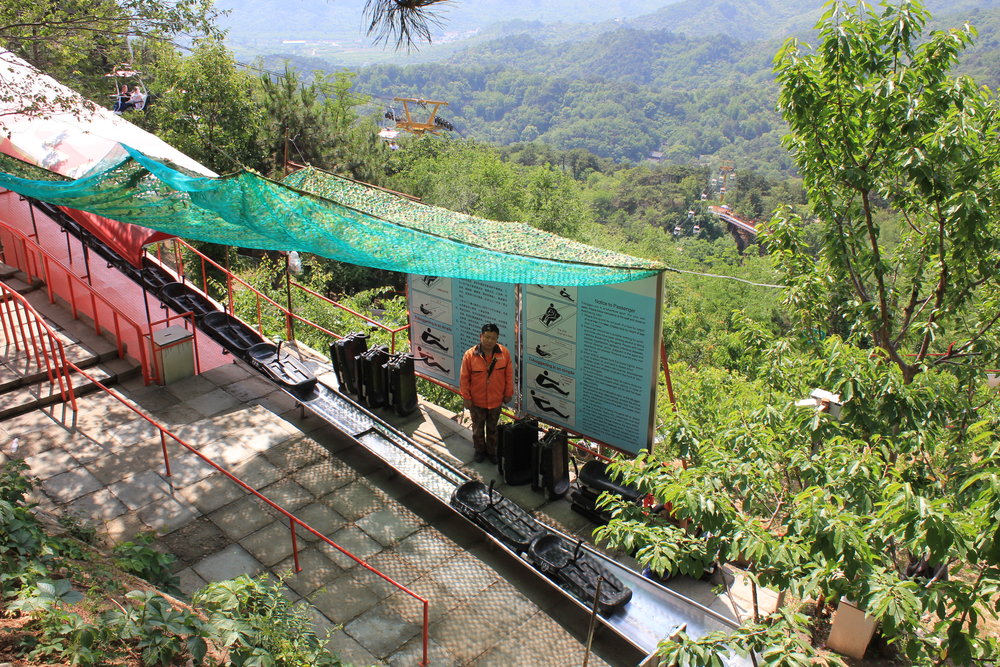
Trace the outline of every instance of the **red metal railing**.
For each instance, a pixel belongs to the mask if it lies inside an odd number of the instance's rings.
[[[2,303],[0,310],[0,321],[6,343],[25,355],[29,370],[31,365],[45,372],[51,385],[58,386],[62,402],[69,402],[73,411],[77,410],[76,399],[71,376],[71,365],[66,356],[64,345],[53,330],[48,326],[24,297],[4,283],[0,283],[0,299]]]
[[[344,336],[297,314],[287,306],[279,303],[262,293],[254,286],[234,275],[228,270],[181,239],[172,239],[174,247],[174,257],[175,269],[182,278],[186,277],[184,265],[179,248],[183,247],[195,255],[200,263],[202,291],[208,295],[208,281],[206,268],[211,267],[221,272],[226,278],[226,301],[224,305],[227,312],[235,316],[234,285],[253,294],[255,299],[256,322],[258,332],[264,335],[263,324],[264,307],[271,307],[284,319],[287,339],[294,340],[294,323],[299,322],[335,339],[340,339]],[[395,353],[396,334],[409,328],[409,324],[396,328],[390,327],[304,286],[288,279],[289,288],[293,287],[305,293],[385,331],[391,338],[391,352]],[[162,261],[162,242],[158,258]]]
[[[114,337],[119,357],[124,358],[130,351],[134,358],[138,349],[138,360],[141,366],[144,380],[147,384],[156,379],[144,341],[144,328],[137,323],[67,267],[50,256],[40,245],[18,230],[11,227],[4,221],[0,220],[0,260],[23,271],[31,281],[37,277],[44,282],[50,304],[54,303],[57,296],[68,303],[74,319],[79,319],[80,311],[84,312],[92,318],[96,335],[102,335],[102,329],[107,329]]]
[[[159,431],[166,475],[171,478],[168,438],[199,458],[245,491],[258,498],[288,520],[295,572],[300,572],[297,530],[306,531],[421,603],[423,608],[423,657],[420,666],[428,666],[429,601],[375,568],[345,549],[232,474],[129,403],[121,396],[66,359],[62,343],[34,309],[22,296],[0,282],[4,308],[0,318],[4,333],[9,343],[31,346],[29,350],[37,364],[45,366],[51,381],[59,382],[63,400],[69,400],[74,411],[77,407],[70,377],[72,371],[79,373]],[[82,288],[88,293],[97,336],[101,334],[101,305],[112,314],[119,355],[124,356],[125,345],[119,320],[123,320],[134,328],[146,382],[151,378],[144,331],[83,281],[17,230],[11,229],[0,221],[0,233],[8,234],[15,252],[13,264],[8,257],[6,239],[0,238],[0,259],[19,268],[27,274],[29,281],[37,277],[46,283],[50,303],[54,303],[57,292],[69,303],[75,319],[80,311],[76,292]],[[260,297],[281,308],[265,296],[257,292]],[[12,309],[8,306],[15,301],[19,307]]]
[[[306,531],[421,603],[423,610],[423,661],[419,664],[425,667],[428,663],[429,614],[429,601],[375,568],[337,544],[321,533],[250,486],[148,416],[130,404],[121,396],[70,362],[66,362],[67,366],[80,374],[102,389],[156,429],[160,436],[166,476],[171,478],[170,461],[168,450],[168,438],[198,458],[244,490],[260,500],[287,519],[289,523],[295,573],[301,571],[297,540],[297,528]]]

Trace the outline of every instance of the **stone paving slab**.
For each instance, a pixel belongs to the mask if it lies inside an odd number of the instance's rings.
[[[139,471],[154,469],[163,470],[163,458],[161,445],[158,437],[155,442],[151,441],[137,444],[110,452],[91,460],[85,464],[86,468],[99,480],[104,484],[113,484]]]
[[[306,466],[294,472],[293,479],[302,486],[307,489],[316,497],[320,497],[350,483],[357,477],[357,473],[344,463],[333,458],[325,458],[317,462]]]
[[[187,503],[179,501],[171,496],[165,496],[143,507],[138,513],[138,517],[144,524],[157,533],[168,533],[176,530],[195,519],[198,515],[197,510]]]
[[[96,523],[101,524],[124,514],[128,511],[127,507],[116,498],[108,488],[102,488],[94,492],[75,499],[66,506],[69,512],[83,519]]]
[[[232,474],[251,486],[258,489],[269,485],[277,481],[282,478],[282,472],[262,456],[255,456],[235,466],[231,470]]]
[[[293,513],[300,508],[315,500],[312,494],[292,480],[286,478],[257,489],[261,494],[285,510]]]
[[[83,467],[76,467],[52,476],[42,482],[42,489],[49,496],[58,502],[67,503],[87,494],[94,492],[104,487],[101,483]]]
[[[348,522],[330,507],[320,502],[314,502],[294,512],[296,517],[324,536],[328,537],[345,526]],[[299,529],[299,537],[307,542],[315,542],[320,539],[310,532]]]
[[[328,536],[336,544],[362,560],[366,561],[384,549],[382,545],[371,538],[355,525],[350,525]],[[325,556],[342,568],[346,570],[357,566],[357,562],[323,541],[319,541],[317,547]]]
[[[206,581],[224,581],[244,574],[255,575],[263,570],[263,566],[238,544],[232,544],[227,547],[207,557],[192,565],[193,570]]]
[[[203,515],[161,538],[161,542],[169,552],[176,556],[180,564],[190,566],[200,561],[206,557],[227,547],[231,542],[211,520],[204,516]]]
[[[421,521],[415,514],[399,507],[387,507],[371,513],[356,521],[356,525],[372,538],[384,546],[391,546],[415,532],[421,527]]]
[[[364,479],[359,479],[339,489],[335,492],[323,497],[322,501],[350,521],[355,521],[371,513],[379,510],[386,505],[387,498]]]
[[[418,635],[422,629],[422,624],[406,621],[390,607],[383,605],[377,605],[345,625],[344,630],[368,651],[382,659],[386,658],[413,637]]]
[[[430,635],[440,645],[460,664],[468,664],[497,644],[496,631],[489,623],[485,616],[471,605],[465,604],[430,626]],[[552,664],[571,664],[573,663],[553,662]],[[522,663],[514,661],[507,664],[513,665]]]
[[[305,467],[317,463],[326,456],[325,450],[307,437],[295,437],[267,450],[264,454],[265,458],[280,470],[287,474],[293,473]]]
[[[152,471],[144,471],[125,476],[119,481],[108,485],[108,489],[124,504],[131,510],[136,510],[142,508],[171,494],[172,489],[169,483],[157,473]]]
[[[273,521],[259,530],[246,536],[240,541],[240,545],[265,566],[272,567],[292,556],[291,531],[289,523],[285,521]]]
[[[242,402],[231,394],[220,388],[214,388],[214,389],[195,398],[188,397],[184,400],[184,404],[207,417],[223,413],[227,413],[242,407]]]
[[[237,541],[262,528],[274,520],[268,509],[257,498],[247,495],[241,491],[243,497],[209,514],[209,518],[232,540]],[[226,484],[233,485],[227,479]]]
[[[204,479],[189,486],[183,488],[178,491],[179,496],[192,505],[202,514],[209,514],[247,495],[246,491],[236,485],[220,473],[214,473]]]
[[[464,602],[477,595],[498,581],[498,577],[496,573],[477,559],[462,552],[458,552],[444,563],[429,572],[429,576],[442,584],[451,595],[457,599]]]
[[[388,658],[387,663],[391,667],[411,667],[419,664],[423,658],[423,645],[422,638],[419,634]],[[435,667],[462,667],[458,661],[434,640],[430,639],[428,643],[428,656],[429,664]]]
[[[343,570],[315,548],[303,548],[299,553],[299,564],[302,569],[299,573],[294,573],[294,561],[290,556],[273,568],[280,573],[290,572],[291,573],[285,580],[286,585],[301,596],[309,598],[318,590],[327,586],[342,574]]]

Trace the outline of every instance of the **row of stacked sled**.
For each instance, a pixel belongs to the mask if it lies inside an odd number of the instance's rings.
[[[341,393],[354,394],[362,405],[370,409],[388,408],[401,416],[407,416],[416,410],[417,404],[416,382],[413,356],[405,353],[392,355],[386,345],[378,345],[368,349],[368,334],[356,332],[330,344],[330,356]]]

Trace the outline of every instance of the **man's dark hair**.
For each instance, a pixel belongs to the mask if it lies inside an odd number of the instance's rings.
[[[490,332],[494,332],[499,334],[500,332],[498,325],[494,323],[487,323],[482,326],[482,333]]]

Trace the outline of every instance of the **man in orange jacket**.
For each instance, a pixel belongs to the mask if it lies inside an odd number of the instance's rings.
[[[497,427],[502,404],[509,402],[513,394],[513,365],[509,351],[498,343],[499,329],[496,324],[489,323],[483,325],[479,343],[465,352],[463,357],[460,376],[460,389],[465,408],[469,409],[472,419],[474,461],[478,463],[488,458],[493,463],[497,463],[496,445],[497,441]]]

